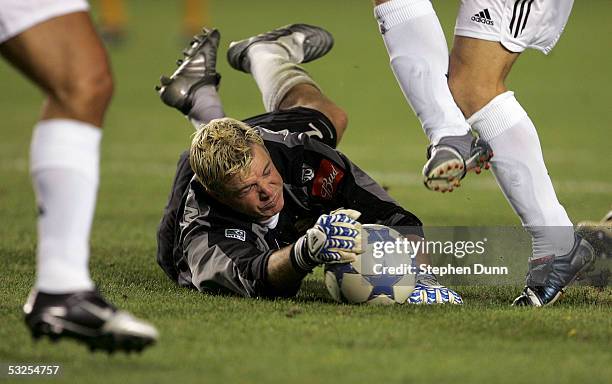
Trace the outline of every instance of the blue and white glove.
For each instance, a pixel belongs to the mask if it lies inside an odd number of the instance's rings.
[[[408,299],[408,304],[443,304],[448,303],[460,305],[463,304],[463,300],[459,294],[453,290],[439,284],[435,276],[428,274],[418,274],[414,290]]]
[[[355,261],[355,255],[363,252],[361,237],[361,224],[356,221],[361,214],[357,211],[349,209],[338,209],[327,215],[321,215],[314,226],[308,230],[305,235],[299,238],[293,246],[290,257],[295,268],[307,272],[319,265],[329,263],[343,263]]]

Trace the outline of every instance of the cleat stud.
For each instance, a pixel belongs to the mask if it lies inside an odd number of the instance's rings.
[[[162,86],[166,86],[166,85],[170,84],[171,80],[169,77],[165,76],[161,76],[160,79],[161,84]]]
[[[182,59],[178,59],[176,62],[176,65],[179,66],[183,63],[183,60]]]
[[[161,90],[161,86],[157,85],[156,87],[155,85],[155,90],[159,92]]]

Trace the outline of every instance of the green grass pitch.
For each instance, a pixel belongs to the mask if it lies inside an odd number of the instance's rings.
[[[85,347],[72,342],[33,344],[22,322],[21,309],[34,278],[35,206],[28,171],[29,138],[41,106],[40,92],[3,61],[0,68],[0,363],[60,363],[64,374],[52,381],[98,383],[157,382],[400,383],[414,382],[577,383],[612,383],[612,290],[574,289],[556,306],[542,310],[510,308],[518,287],[471,287],[460,290],[466,303],[463,307],[367,307],[337,305],[328,298],[319,273],[308,279],[298,299],[271,301],[209,296],[175,287],[155,264],[155,230],[168,193],[178,153],[187,146],[192,128],[177,112],[163,106],[152,89],[161,73],[170,74],[185,42],[179,37],[180,10],[174,1],[128,1],[131,19],[129,40],[123,46],[110,49],[116,81],[116,93],[105,125],[99,198],[92,236],[91,274],[111,301],[151,321],[162,331],[159,344],[138,356],[90,354]],[[295,21],[323,25],[335,35],[337,45],[326,58],[306,66],[328,95],[349,112],[350,127],[340,148],[377,179],[391,188],[392,195],[429,225],[520,225],[489,173],[469,178],[461,189],[450,195],[433,194],[420,185],[420,172],[425,156],[426,139],[394,80],[369,2],[350,0],[279,1],[211,0],[212,19],[223,35],[219,69],[223,75],[221,93],[228,115],[241,118],[262,112],[260,97],[250,76],[231,70],[224,59],[228,42]],[[530,51],[521,56],[508,82],[538,127],[547,166],[560,198],[574,221],[600,218],[612,204],[612,163],[610,151],[612,121],[609,37],[612,33],[612,2],[605,0],[578,1],[564,35],[549,57]],[[452,36],[457,1],[433,1],[448,36]]]

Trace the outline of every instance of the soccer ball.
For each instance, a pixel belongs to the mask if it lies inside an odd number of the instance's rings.
[[[405,303],[414,289],[415,283],[415,268],[416,262],[411,252],[406,252],[406,249],[394,247],[388,244],[396,244],[396,240],[401,238],[401,234],[393,229],[382,225],[372,224],[364,224],[362,233],[364,253],[357,255],[355,262],[340,264],[329,264],[325,266],[325,284],[332,298],[339,302],[355,304],[400,304]]]

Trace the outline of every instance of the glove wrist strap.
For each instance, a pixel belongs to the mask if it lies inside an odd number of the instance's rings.
[[[293,266],[296,271],[307,273],[311,272],[318,264],[318,263],[311,258],[307,248],[307,242],[305,236],[299,238],[291,249],[290,254],[290,259]]]

